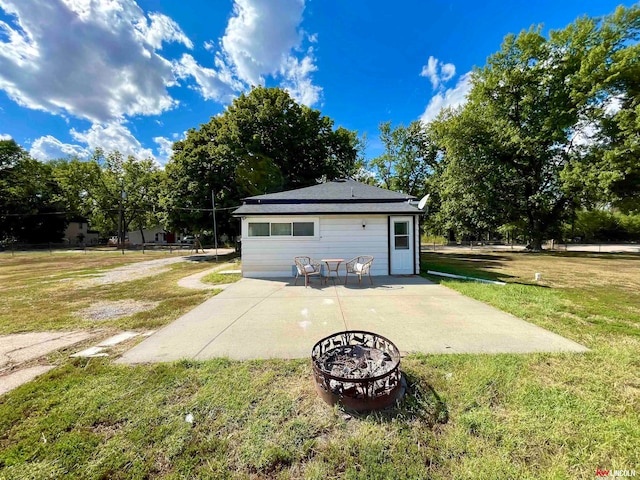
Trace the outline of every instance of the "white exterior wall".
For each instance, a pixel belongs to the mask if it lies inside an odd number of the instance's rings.
[[[89,244],[94,244],[98,242],[98,234],[94,232],[89,232],[87,222],[81,222],[71,221],[67,226],[64,235],[64,241],[71,245],[77,245],[81,243]],[[78,235],[82,235],[83,239],[82,242],[79,242]]]
[[[165,230],[160,227],[149,229],[143,229],[144,235],[144,242],[149,243],[163,244],[167,243],[165,239]],[[139,245],[143,243],[142,236],[139,230],[133,230],[126,233],[127,237],[131,245]],[[158,234],[158,239],[156,242],[156,234]]]
[[[242,218],[242,266],[243,276],[255,278],[266,277],[292,277],[293,257],[298,256],[309,256],[318,261],[324,258],[342,258],[346,261],[360,255],[370,255],[374,257],[371,275],[388,275],[388,215],[351,215],[272,217],[255,216]],[[290,222],[308,222],[315,221],[317,226],[314,238],[296,237],[248,237],[248,222]],[[340,275],[345,276],[345,266],[340,265]],[[367,226],[363,228],[363,220]]]

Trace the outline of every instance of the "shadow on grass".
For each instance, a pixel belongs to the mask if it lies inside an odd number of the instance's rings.
[[[640,253],[631,253],[627,252],[623,253],[601,253],[591,252],[557,251],[546,251],[534,253],[530,252],[529,253],[521,252],[529,255],[535,255],[535,254],[554,257],[571,258],[589,258],[598,259],[621,260],[631,260],[640,261]]]
[[[220,263],[224,263],[240,257],[240,254],[236,252],[232,252],[224,255],[220,254],[219,253],[217,262],[215,253],[208,253],[205,255],[191,255],[184,257],[189,261],[195,262]]]
[[[459,275],[470,276],[482,279],[503,281],[515,277],[502,272],[493,272],[492,270],[503,267],[505,263],[513,260],[507,256],[490,254],[443,254],[423,253],[421,256],[421,271],[433,270],[441,272]]]
[[[407,388],[403,397],[396,406],[374,411],[359,413],[348,410],[342,410],[353,418],[364,420],[372,420],[378,423],[384,423],[397,421],[408,422],[417,420],[425,423],[431,428],[438,424],[448,423],[449,417],[447,406],[432,386],[419,377],[411,373],[403,372],[407,384]]]

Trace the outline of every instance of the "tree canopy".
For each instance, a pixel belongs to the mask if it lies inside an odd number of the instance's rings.
[[[132,156],[125,157],[117,151],[106,153],[98,148],[89,162],[76,159],[53,161],[55,177],[61,187],[66,204],[67,211],[73,214],[88,217],[93,228],[105,236],[118,231],[121,224],[123,232],[133,229],[142,229],[158,225],[163,219],[161,204],[164,193],[164,172],[158,168],[152,159],[139,160]]]
[[[198,234],[213,231],[212,197],[214,193],[219,232],[237,235],[237,224],[229,214],[245,197],[303,187],[341,177],[349,177],[419,197],[430,192],[430,215],[425,224],[440,232],[447,230],[473,237],[493,233],[519,233],[529,241],[531,249],[541,249],[543,240],[583,229],[581,236],[627,238],[619,232],[635,232],[640,204],[640,6],[634,5],[601,18],[582,17],[563,29],[544,34],[541,26],[506,36],[499,51],[489,57],[484,67],[474,69],[467,101],[461,108],[445,110],[430,125],[415,121],[406,126],[384,122],[379,125],[383,154],[369,161],[365,156],[366,137],[338,126],[319,111],[297,103],[284,89],[259,87],[239,96],[226,109],[173,144],[173,156],[162,171],[151,159],[141,160],[98,150],[90,161],[72,159],[38,162],[13,141],[0,141],[0,238],[31,242],[57,241],[67,220],[77,216],[89,217],[91,226],[107,236],[120,229],[141,229],[157,225]],[[595,207],[609,213],[590,214]]]
[[[217,208],[230,208],[238,205],[244,197],[313,185],[322,179],[331,179],[352,175],[356,169],[358,139],[356,133],[340,127],[334,129],[334,121],[318,111],[297,103],[286,91],[276,88],[257,87],[235,99],[225,111],[197,129],[189,130],[185,139],[174,144],[174,154],[166,168],[169,185],[169,194],[166,203],[172,223],[179,228],[194,228],[198,231],[212,230],[211,193],[215,191]],[[229,213],[223,211],[218,220],[226,231],[234,232],[235,222],[231,226]]]
[[[53,180],[50,166],[33,159],[13,140],[2,140],[0,144],[0,240],[6,240],[30,243],[58,242],[62,238],[66,223],[66,216],[64,212],[64,206],[59,200],[60,189],[58,184]]]
[[[412,122],[406,127],[402,124],[395,127],[388,121],[380,124],[380,139],[384,147],[384,153],[370,161],[369,166],[379,181],[380,185],[387,189],[396,190],[418,197],[423,196],[427,187],[427,181],[435,166],[438,151],[428,132],[419,121]]]
[[[600,19],[583,18],[561,31],[552,31],[546,39],[538,27],[506,37],[500,51],[490,57],[485,67],[474,71],[468,101],[460,110],[446,112],[430,127],[445,153],[444,164],[438,183],[442,204],[443,221],[467,231],[484,231],[509,223],[520,224],[529,238],[531,247],[540,250],[543,238],[554,235],[565,215],[572,211],[587,188],[582,172],[601,171],[603,165],[608,166],[612,192],[620,179],[627,188],[634,179],[622,174],[628,162],[637,164],[637,152],[629,151],[622,155],[618,150],[631,140],[621,132],[628,127],[637,144],[637,125],[629,127],[629,117],[637,118],[637,92],[631,88],[637,81],[637,62],[638,8],[626,9],[621,7],[613,15]],[[584,142],[584,125],[595,123],[601,142]],[[607,115],[606,107],[620,98],[620,109],[615,115]],[[635,54],[635,63],[628,59]]]

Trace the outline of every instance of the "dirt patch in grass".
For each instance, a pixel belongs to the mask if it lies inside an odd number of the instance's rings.
[[[176,257],[172,258],[158,259],[140,262],[115,268],[99,274],[90,278],[80,279],[76,281],[77,286],[82,287],[88,287],[132,281],[158,275],[169,271],[168,266],[177,263],[185,261],[183,257]]]
[[[204,257],[187,257],[187,261],[180,261],[165,254],[147,255],[129,254],[119,256],[95,252],[79,255],[24,255],[13,257],[0,257],[0,278],[6,288],[0,289],[0,334],[5,334],[49,330],[66,330],[113,327],[117,329],[153,329],[172,321],[219,291],[204,291],[187,291],[177,287],[178,280],[198,272],[211,269],[216,263]],[[155,307],[124,316],[105,315],[103,320],[94,321],[95,327],[76,313],[101,302],[131,301],[151,302]],[[154,273],[143,278],[133,279],[137,266],[141,264],[145,274]],[[93,286],[79,287],[78,282],[92,282],[96,280],[103,282]],[[103,275],[108,277],[87,279],[86,275]],[[167,270],[158,275],[159,268]],[[219,264],[225,263],[226,259],[221,258]],[[148,262],[149,258],[160,261]],[[119,268],[126,262],[126,268]],[[62,281],[69,278],[73,281]]]
[[[83,320],[94,321],[100,321],[117,319],[121,318],[145,311],[152,310],[158,306],[161,302],[140,301],[129,299],[124,300],[112,301],[101,301],[77,312],[76,315],[80,316]]]

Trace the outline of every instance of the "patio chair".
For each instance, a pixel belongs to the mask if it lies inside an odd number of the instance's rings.
[[[374,257],[365,255],[356,257],[346,263],[345,286],[347,283],[349,273],[350,274],[354,274],[358,276],[359,280],[359,284],[361,285],[362,276],[368,274],[372,286],[373,283],[370,272],[371,267]]]
[[[307,256],[296,256],[294,260],[296,268],[296,276],[294,285],[297,285],[298,278],[303,275],[305,279],[305,289],[309,284],[309,277],[316,275],[321,277],[321,265]]]

